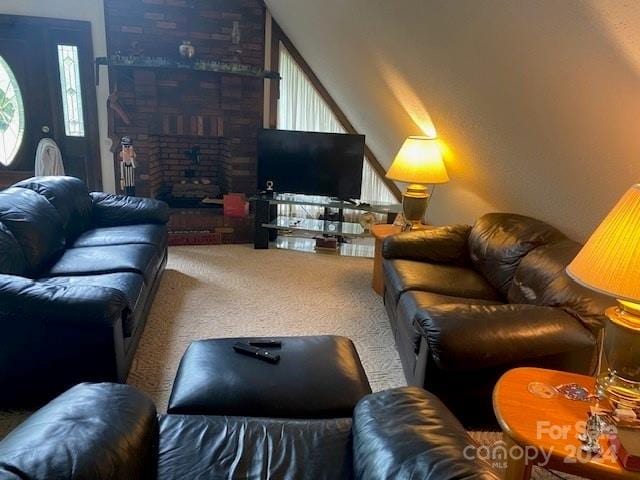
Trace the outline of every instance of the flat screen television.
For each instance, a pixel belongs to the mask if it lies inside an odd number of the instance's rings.
[[[294,193],[335,197],[344,200],[360,198],[361,190],[365,139],[364,135],[324,133],[267,129],[260,129],[258,136],[258,191],[266,190],[268,182],[273,182],[273,191],[280,193]]]

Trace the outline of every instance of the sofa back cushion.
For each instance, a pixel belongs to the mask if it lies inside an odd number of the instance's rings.
[[[58,256],[65,247],[65,240],[62,221],[58,212],[46,198],[29,189],[12,187],[0,192],[0,220],[11,233],[22,248],[25,256],[27,270],[27,274],[35,274]]]
[[[0,274],[17,275],[24,275],[27,269],[26,259],[21,247],[9,229],[4,224],[0,223]]]
[[[615,303],[613,299],[581,286],[574,281],[566,274],[565,269],[583,246],[578,243],[567,239],[563,241],[543,246],[532,251],[522,259],[514,277],[508,292],[508,302],[556,307],[562,308],[580,319],[593,331],[601,328],[605,321],[604,310]]]
[[[474,225],[469,236],[469,252],[471,261],[475,269],[480,273],[498,290],[503,294],[507,294],[514,274],[522,258],[533,249],[551,242],[559,241],[566,238],[560,231],[542,221],[521,215],[506,213],[490,213],[479,218]]]
[[[142,224],[165,224],[169,221],[170,213],[168,205],[164,202],[155,199],[114,194],[103,192],[91,192],[91,196],[93,203],[93,225],[99,227],[107,227]]]
[[[90,228],[92,220],[92,201],[86,186],[79,178],[65,176],[34,177],[20,182],[13,186],[33,190],[46,198],[57,209],[62,221],[66,240],[68,245],[72,244],[81,234]]]

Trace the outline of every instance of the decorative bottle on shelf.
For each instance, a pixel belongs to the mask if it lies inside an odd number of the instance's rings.
[[[230,61],[234,63],[240,63],[240,54],[242,54],[242,50],[239,45],[241,40],[240,23],[239,21],[234,21],[231,35],[232,45],[229,50],[231,54]],[[233,71],[237,71],[238,66],[234,64]]]
[[[187,59],[191,59],[195,56],[196,50],[194,46],[192,45],[190,41],[184,40],[180,46],[179,47],[179,52],[182,57]]]
[[[241,35],[240,30],[239,21],[235,21],[233,22],[232,35],[231,33],[232,42],[234,45],[238,45],[240,43],[241,39]]]

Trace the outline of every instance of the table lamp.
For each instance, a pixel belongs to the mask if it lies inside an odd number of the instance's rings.
[[[430,184],[447,183],[449,179],[443,160],[440,146],[437,139],[420,136],[409,136],[402,145],[386,175],[387,178],[409,184],[402,198],[403,212],[408,229],[414,230],[419,227],[427,209],[429,196],[426,185]]]
[[[611,401],[614,405],[635,408],[640,407],[640,195],[640,184],[636,184],[629,189],[595,231],[575,258],[568,266],[566,270],[569,276],[585,287],[616,298],[619,305],[606,310],[607,321],[605,327],[603,352],[608,365],[608,371],[599,375],[596,384],[598,395]]]

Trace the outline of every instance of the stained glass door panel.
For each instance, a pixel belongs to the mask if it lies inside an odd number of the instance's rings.
[[[11,68],[1,55],[0,57],[0,164],[8,166],[13,162],[22,143],[24,135],[25,120],[24,107],[22,97],[21,90]]]

